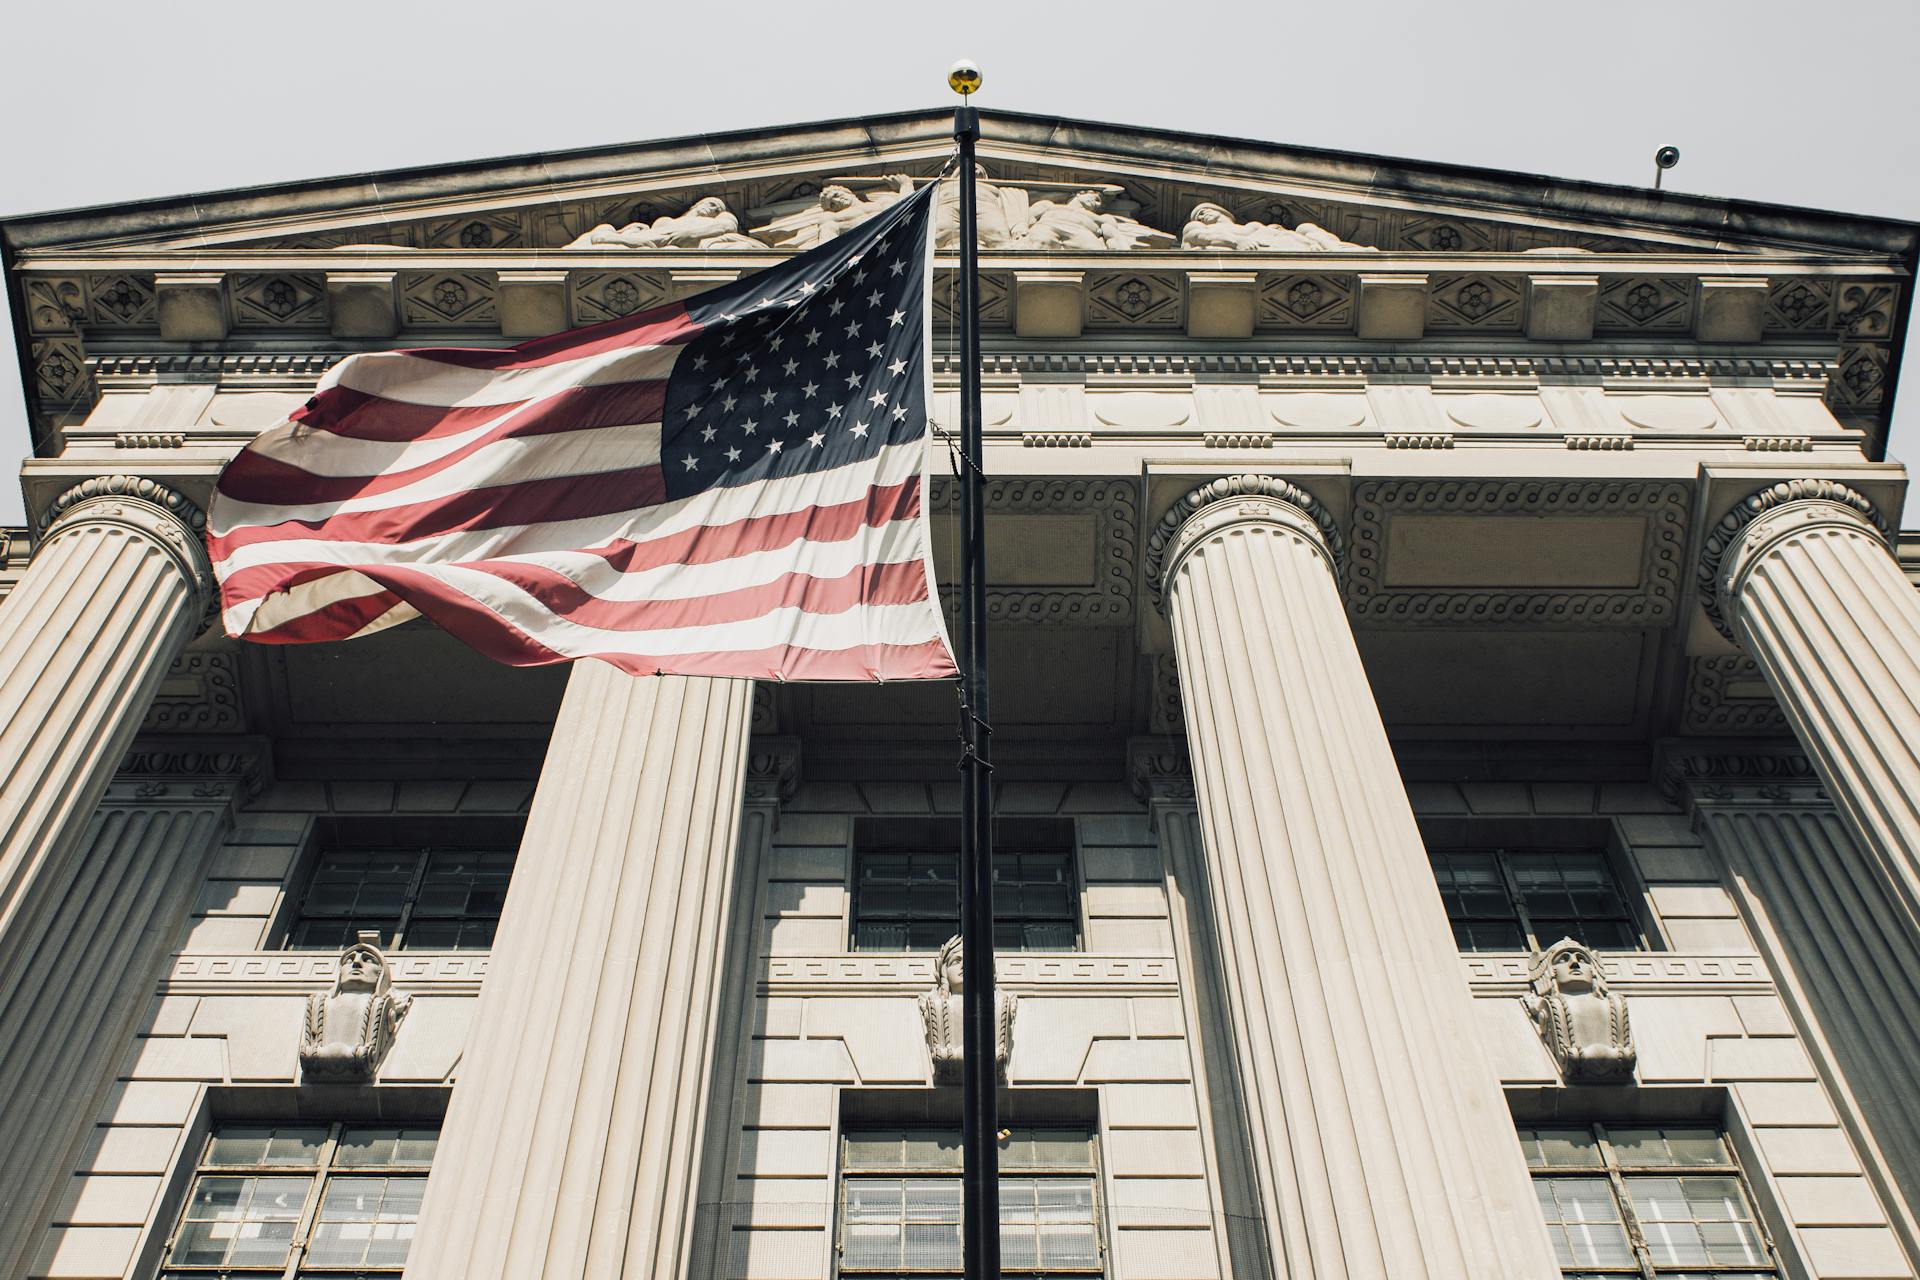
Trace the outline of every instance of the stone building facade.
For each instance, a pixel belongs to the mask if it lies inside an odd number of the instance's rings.
[[[1639,1275],[1912,1277],[1920,1263],[1920,554],[1893,531],[1907,479],[1883,445],[1919,239],[1907,224],[1013,115],[986,118],[980,187],[1003,989],[1010,993],[1002,1194],[1008,1275],[1163,1280]],[[947,117],[931,112],[17,218],[0,227],[38,445],[21,472],[32,527],[6,532],[0,617],[0,1277],[353,1276],[888,1280],[957,1270],[956,1091],[935,1080],[941,944],[951,931],[958,786],[951,689],[759,684],[491,666],[422,623],[333,647],[236,646],[212,627],[200,514],[218,467],[345,353],[401,345],[493,345],[682,298],[824,236],[946,162]],[[956,378],[945,293],[934,317],[943,416]],[[953,563],[952,486],[934,486],[936,560]]]

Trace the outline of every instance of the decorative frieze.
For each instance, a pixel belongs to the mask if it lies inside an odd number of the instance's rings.
[[[1684,333],[1692,326],[1694,281],[1685,277],[1628,276],[1624,277],[1603,277],[1598,302],[1595,324],[1596,333],[1632,334],[1643,333]]]
[[[332,952],[285,951],[224,954],[208,953],[182,953],[175,955],[157,990],[160,995],[309,994],[332,989],[340,977],[340,954]],[[488,952],[469,951],[440,953],[400,951],[386,958],[392,984],[418,994],[447,995],[477,995],[491,959]]]
[[[1477,275],[1436,276],[1430,281],[1426,330],[1433,333],[1457,333],[1518,332],[1521,327],[1523,304],[1522,282],[1509,276]]]
[[[935,983],[937,956],[933,953],[852,953],[811,956],[766,956],[760,982],[761,995],[822,993],[836,995],[875,994],[910,995]],[[1001,953],[996,956],[996,986],[1009,991],[1043,990],[1050,994],[1075,994],[1082,990],[1108,992],[1117,989],[1175,989],[1179,983],[1175,958],[1078,953],[1026,953]]]
[[[1612,952],[1600,957],[1600,968],[1609,990],[1622,995],[1764,994],[1773,990],[1773,979],[1758,955],[1693,955],[1668,952]],[[1526,952],[1464,952],[1459,958],[1477,997],[1511,997],[1525,994],[1532,984],[1533,958]]]

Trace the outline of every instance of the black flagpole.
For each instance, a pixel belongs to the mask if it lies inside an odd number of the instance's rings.
[[[954,130],[958,145],[961,371],[962,524],[963,542],[960,642],[965,781],[962,790],[961,933],[963,948],[963,1261],[966,1280],[1000,1280],[996,1019],[992,861],[992,809],[986,637],[986,594],[977,271],[975,148],[980,129],[977,110],[965,104],[956,110]]]

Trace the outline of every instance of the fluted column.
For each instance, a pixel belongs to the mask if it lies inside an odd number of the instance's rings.
[[[1866,497],[1831,481],[1801,480],[1778,483],[1743,501],[1708,534],[1699,578],[1707,611],[1717,626],[1751,654],[1843,816],[1896,904],[1907,930],[1920,934],[1920,598],[1890,552],[1883,519]]]
[[[1247,475],[1203,485],[1176,504],[1149,545],[1150,580],[1162,584],[1180,666],[1184,712],[1202,823],[1212,919],[1249,1143],[1278,1275],[1295,1280],[1524,1277],[1541,1280],[1558,1274],[1510,1116],[1476,1036],[1479,1024],[1439,896],[1335,582],[1341,535],[1315,499],[1291,483]]]
[[[192,502],[162,484],[126,476],[106,476],[84,482],[63,493],[44,514],[45,533],[18,585],[0,607],[0,986],[13,979],[21,922],[32,920],[64,892],[75,871],[72,855],[173,658],[201,620],[211,579],[200,536],[205,519]]]
[[[721,939],[732,894],[749,730],[751,682],[687,677],[636,678],[590,660],[574,665],[539,785],[430,1181],[407,1274],[413,1280],[600,1280],[606,1278],[673,1280],[686,1272],[715,1032],[716,989],[724,972]]]
[[[244,775],[258,763],[244,754],[208,750],[139,752],[85,824],[65,891],[18,925],[17,960],[0,989],[0,1148],[9,1154],[0,1164],[0,1276],[24,1275],[109,1088],[185,921]]]

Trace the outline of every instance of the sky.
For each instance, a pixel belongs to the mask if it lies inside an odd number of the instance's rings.
[[[1625,184],[1650,184],[1658,146],[1682,149],[1666,185],[1685,191],[1920,220],[1920,95],[1912,75],[1920,18],[1915,0],[1848,0],[1843,4],[1618,0],[1607,5],[1495,0],[1201,3],[865,3],[596,4],[337,0],[319,7],[213,0],[93,3],[13,6],[5,23],[13,51],[0,91],[0,216],[314,177],[947,105],[946,67],[966,55],[986,71],[976,105]],[[15,362],[0,359],[0,454],[19,459],[30,451]],[[1891,453],[1920,460],[1920,389],[1909,389],[1896,411]],[[0,485],[0,525],[22,522],[18,485]],[[1920,526],[1920,501],[1909,500],[1905,523]]]

